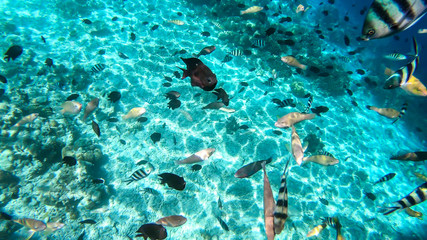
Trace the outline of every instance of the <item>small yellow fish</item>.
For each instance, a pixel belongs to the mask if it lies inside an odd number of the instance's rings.
[[[253,13],[255,13],[263,10],[263,7],[257,6],[253,6],[245,10],[240,12],[240,15],[248,14]]]
[[[405,211],[409,216],[418,218],[418,219],[422,220],[423,218],[422,219],[423,214],[420,212],[414,210],[408,207],[409,208],[405,208]]]
[[[63,109],[61,111],[62,114],[67,114],[65,113],[73,114],[77,114],[81,111],[82,105],[81,103],[73,101],[65,101],[61,106]]]
[[[400,87],[404,90],[404,91],[411,95],[421,96],[426,97],[427,95],[427,90],[426,88],[420,80],[415,77],[416,76],[411,75],[408,81]]]
[[[136,118],[140,116],[146,112],[146,109],[142,107],[138,107],[131,109],[128,113],[121,118],[125,119],[123,120],[130,119]]]
[[[179,20],[169,20],[168,22],[176,25],[181,26],[185,24],[183,21]]]
[[[285,56],[280,59],[285,63],[290,66],[297,67],[303,70],[306,70],[307,68],[307,66],[302,64],[296,59],[294,58],[296,57],[290,56]]]
[[[13,126],[14,127],[19,127],[27,123],[29,123],[33,121],[37,118],[39,114],[37,113],[33,113],[24,117]]]
[[[413,174],[418,177],[420,179],[426,182],[427,182],[427,176],[424,175],[416,172]]]
[[[307,237],[316,236],[322,231],[326,228],[327,224],[326,226],[326,223],[323,223],[319,225],[314,228],[308,232]]]

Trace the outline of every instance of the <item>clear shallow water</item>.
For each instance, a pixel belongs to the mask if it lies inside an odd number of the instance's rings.
[[[274,127],[276,119],[296,109],[276,108],[272,98],[293,98],[297,103],[296,110],[303,111],[307,102],[306,98],[297,98],[291,86],[297,82],[314,96],[313,106],[327,106],[330,110],[321,117],[297,124],[297,130],[302,140],[319,139],[324,148],[340,160],[338,165],[327,167],[311,164],[299,168],[292,159],[288,178],[289,216],[283,233],[275,239],[301,239],[326,216],[339,216],[345,239],[422,239],[426,236],[424,220],[412,218],[401,212],[386,216],[378,212],[378,208],[400,199],[422,183],[412,172],[427,173],[424,163],[389,161],[389,157],[401,151],[417,151],[426,149],[425,99],[405,95],[402,90],[386,91],[380,88],[386,77],[381,73],[387,64],[373,49],[382,48],[382,42],[359,43],[352,39],[350,48],[345,46],[342,40],[343,34],[358,36],[362,22],[355,19],[348,23],[343,22],[340,10],[328,4],[309,3],[314,7],[304,16],[295,16],[294,5],[276,2],[269,3],[270,10],[241,17],[236,2],[224,2],[218,5],[187,1],[164,1],[156,3],[133,1],[86,2],[82,1],[51,1],[45,2],[1,1],[1,35],[0,47],[4,53],[13,43],[23,46],[25,52],[13,62],[1,62],[1,74],[7,77],[6,92],[1,98],[2,136],[0,168],[17,177],[19,181],[5,173],[1,185],[2,210],[17,218],[31,218],[64,222],[66,227],[47,236],[48,239],[76,239],[85,230],[85,239],[127,239],[142,225],[168,215],[183,214],[189,221],[181,227],[168,229],[169,239],[264,239],[262,174],[258,173],[247,179],[237,179],[232,175],[244,164],[273,157],[273,162],[266,169],[276,198],[281,175],[289,154],[285,146],[290,140],[290,130],[281,130]],[[190,80],[173,77],[177,66],[185,67],[179,57],[188,57],[211,44],[217,48],[212,54],[199,57],[217,76],[220,86],[231,96],[230,105],[237,112],[229,113],[216,110],[202,110],[203,106],[216,100],[216,95],[190,86]],[[84,123],[81,116],[62,116],[60,104],[72,93],[81,94],[77,100],[85,106],[94,96],[100,98],[99,108]],[[405,100],[410,105],[406,114],[397,124],[366,109],[365,105],[400,108]],[[175,162],[209,146],[217,150],[195,173],[189,166],[176,165]],[[319,77],[308,71],[301,74],[280,62],[280,56],[298,55],[300,61],[329,73],[330,77]],[[186,178],[187,186],[182,192],[160,185],[157,174],[171,172]],[[156,168],[147,178],[127,185],[124,181],[140,167],[136,163],[146,159]],[[277,34],[262,38],[267,45],[262,48],[251,48],[257,31],[261,36],[269,26],[294,33],[290,38]],[[120,117],[134,107],[146,107],[146,123],[133,120],[123,121]],[[2,237],[10,239],[29,235],[25,228],[10,233],[17,226],[2,220]],[[20,118],[34,112],[41,114],[35,121],[23,127],[11,137],[11,128]],[[169,110],[164,94],[171,90],[180,92],[181,108]],[[235,57],[230,62],[222,63],[226,54],[235,49],[251,50],[252,55]],[[389,172],[396,172],[397,176],[389,182],[374,187],[370,184]],[[75,156],[79,163],[71,168],[60,161],[64,152]],[[322,41],[315,32],[313,18],[322,19],[320,28],[326,37]],[[122,96],[116,104],[111,103],[106,96],[113,91],[120,91]],[[322,239],[335,238],[335,231],[329,227],[318,236]],[[101,128],[101,138],[96,137],[91,128],[91,120],[95,120]],[[107,64],[106,70],[90,75],[91,68],[98,63]],[[276,44],[279,39],[293,39],[296,44],[292,47]],[[231,230],[225,232],[216,219],[219,214]],[[150,137],[155,131],[162,134],[161,140],[154,144]],[[273,68],[278,72],[272,87],[264,83],[272,77]],[[55,68],[49,68],[43,64],[47,57],[54,59]],[[97,225],[80,225],[82,219],[95,219]],[[346,52],[365,46],[361,53],[351,57]],[[369,86],[363,79],[367,76],[378,83],[377,87]],[[293,22],[279,24],[280,17],[292,16]],[[186,24],[179,26],[166,22],[173,19],[183,20]],[[374,193],[377,198],[373,201],[363,195],[364,191]],[[103,177],[106,184],[93,184],[91,179]],[[245,2],[246,6],[257,5],[264,6],[267,2]],[[413,209],[425,213],[425,204],[419,204]],[[165,76],[172,78],[171,87],[165,87]],[[344,84],[355,93],[350,97],[345,93]],[[332,31],[326,30],[338,20],[340,24]],[[217,207],[218,196],[223,201],[222,210]],[[130,59],[119,58],[118,51],[126,54]],[[44,239],[44,235],[38,232],[33,239]],[[213,20],[222,24],[223,30],[212,24]],[[318,201],[320,197],[329,201],[327,206]],[[81,19],[91,19],[92,25],[84,24]],[[281,5],[282,15],[273,17]],[[366,73],[361,75],[354,72],[362,68]],[[326,18],[322,13],[325,9],[331,12]],[[342,61],[341,56],[348,57],[351,62]],[[204,31],[211,33],[209,37],[201,36]],[[130,39],[131,32],[137,36],[134,41]],[[118,122],[109,121],[111,117],[119,118]],[[242,82],[249,84],[242,92]],[[280,130],[283,135],[274,134],[273,130]],[[247,125],[249,129],[238,129],[242,125]],[[415,75],[424,82],[423,75]],[[185,54],[176,53],[184,48]],[[330,64],[334,70],[326,70]]]

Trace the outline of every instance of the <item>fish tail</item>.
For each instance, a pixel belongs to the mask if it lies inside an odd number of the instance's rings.
[[[183,79],[187,77],[188,75],[188,71],[185,69],[179,67],[177,67],[183,71],[183,75],[181,79]]]
[[[35,231],[30,231],[31,233],[27,239],[25,240],[28,240],[32,238],[32,237],[35,233]]]
[[[373,110],[371,108],[373,107],[369,105],[366,105],[366,108],[370,110]]]
[[[418,47],[417,42],[415,38],[416,37],[413,37],[413,41],[415,54],[415,56],[418,60]]]
[[[402,208],[398,206],[394,206],[396,207],[388,207],[386,208],[388,211],[382,214],[384,215],[388,215]]]

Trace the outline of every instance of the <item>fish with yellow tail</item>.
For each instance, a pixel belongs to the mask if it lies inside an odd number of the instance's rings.
[[[36,232],[40,232],[45,230],[47,227],[45,223],[39,220],[27,218],[25,218],[21,219],[13,220],[13,221],[26,227],[30,229],[31,234],[30,235],[26,240],[29,240]]]
[[[388,215],[396,211],[401,209],[405,209],[421,203],[427,200],[427,181],[416,188],[410,193],[398,201],[394,202],[394,206],[386,208],[387,212],[383,213],[384,215]]]
[[[403,83],[403,85],[399,87],[404,90],[407,94],[416,96],[425,97],[427,96],[427,89],[425,85],[416,77],[413,74],[404,85]],[[388,68],[386,68],[384,72],[385,75],[390,76],[394,74],[395,73],[392,69]]]
[[[39,114],[37,113],[34,113],[30,114],[24,117],[14,125],[11,127],[16,127],[16,128],[26,124],[32,122],[37,118]]]
[[[423,161],[427,160],[427,152],[423,152],[423,151],[421,152],[412,152],[401,155],[393,156],[389,159],[392,160],[411,161]]]
[[[252,6],[245,10],[240,12],[240,15],[255,13],[259,12],[263,10],[263,7],[257,6]]]
[[[322,230],[323,231],[327,226],[328,225],[324,222],[321,223],[323,224],[318,225],[312,229],[307,233],[306,237],[318,236]]]
[[[122,116],[122,117],[124,120],[137,118],[138,117],[142,115],[146,112],[146,109],[142,107],[134,107],[136,108],[132,108],[126,115]]]
[[[342,226],[339,221],[338,217],[333,217],[333,223],[330,225],[335,228],[337,232],[336,240],[344,240],[344,238],[341,233]]]
[[[91,100],[86,106],[84,112],[83,121],[85,121],[90,114],[98,107],[99,103],[99,98],[95,98]]]
[[[280,118],[277,121],[274,125],[279,128],[288,128],[295,124],[305,120],[310,120],[316,117],[316,114],[308,114],[296,112],[291,112]]]
[[[414,210],[408,207],[408,208],[405,209],[405,211],[409,216],[419,218],[417,219],[423,220],[423,214],[420,212]]]
[[[281,58],[281,61],[290,66],[299,68],[303,70],[306,70],[307,68],[307,66],[303,64],[300,63],[295,57],[291,56],[285,56]]]
[[[287,180],[287,170],[290,160],[288,160],[281,178],[281,184],[279,189],[278,198],[274,212],[274,233],[277,235],[281,233],[284,228],[284,225],[288,217],[288,198],[287,183],[286,178]]]
[[[79,113],[81,111],[82,105],[81,103],[74,101],[65,101],[61,106],[63,109],[61,111],[62,114],[70,114],[74,115]]]
[[[396,110],[392,108],[379,108],[374,106],[366,105],[366,108],[370,110],[372,110],[376,112],[380,115],[391,119],[397,118],[399,115],[399,111]]]
[[[264,175],[264,192],[263,196],[264,214],[265,229],[266,235],[268,240],[274,240],[275,235],[274,226],[274,217],[275,203],[270,183],[267,175],[265,166],[266,162],[262,162],[262,166]]]
[[[297,133],[295,128],[293,124],[292,126],[291,141],[291,152],[294,159],[295,159],[299,166],[301,166],[304,156],[304,150],[302,146],[301,141],[298,134]]]
[[[175,162],[178,164],[191,164],[207,160],[215,151],[217,149],[213,148],[208,148],[200,151],[199,151],[183,160],[177,161]]]

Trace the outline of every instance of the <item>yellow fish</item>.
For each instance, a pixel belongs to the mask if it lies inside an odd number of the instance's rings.
[[[412,75],[407,82],[402,85],[401,88],[407,93],[411,95],[427,97],[427,89],[419,79]]]
[[[122,117],[124,120],[134,118],[136,118],[140,116],[146,112],[146,109],[142,107],[137,107],[132,109],[127,113],[127,114]]]
[[[422,219],[423,214],[420,212],[414,210],[408,207],[409,208],[405,208],[405,211],[409,216],[418,218],[418,219],[422,220],[423,218]]]
[[[427,176],[424,175],[416,172],[413,174],[418,177],[420,179],[426,182],[427,182]]]
[[[167,22],[180,26],[186,24],[182,21],[180,20],[170,20]]]
[[[319,233],[325,229],[327,225],[326,223],[323,223],[319,225],[314,228],[308,232],[307,237],[315,236],[319,235]]]
[[[61,106],[63,109],[61,111],[62,114],[68,113],[71,114],[77,114],[81,111],[82,105],[81,103],[73,101],[65,101]]]
[[[253,6],[245,10],[240,12],[240,15],[248,14],[253,13],[255,13],[263,10],[263,7],[257,6]]]

